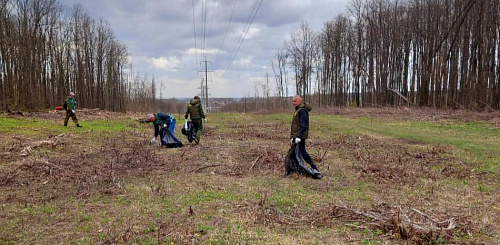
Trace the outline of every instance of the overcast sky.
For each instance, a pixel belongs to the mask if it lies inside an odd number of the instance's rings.
[[[91,17],[98,21],[102,18],[111,24],[116,39],[127,45],[131,63],[135,71],[150,78],[154,76],[158,90],[162,85],[162,98],[176,98],[191,97],[199,93],[204,66],[202,62],[206,56],[209,71],[215,71],[208,74],[209,97],[242,97],[255,95],[256,83],[263,83],[266,72],[272,77],[271,61],[276,52],[282,49],[292,33],[299,29],[302,21],[306,21],[311,29],[315,31],[321,30],[325,22],[333,19],[339,14],[346,14],[349,0],[196,0],[59,0],[67,10],[71,11],[75,4],[80,4]],[[274,94],[275,84],[272,79],[271,88]]]

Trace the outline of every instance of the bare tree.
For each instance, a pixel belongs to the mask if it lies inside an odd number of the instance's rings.
[[[279,97],[280,101],[280,106],[284,106],[285,102],[286,104],[285,98],[288,97],[287,73],[286,66],[287,68],[288,58],[288,54],[285,50],[281,50],[276,53],[274,57],[274,60],[271,61],[271,65],[273,72],[276,84],[277,92],[277,96]]]
[[[133,83],[133,70],[128,70],[127,47],[115,39],[112,31],[108,24],[102,20],[97,24],[88,16],[80,5],[76,5],[70,14],[69,20],[61,18],[62,7],[54,0],[0,0],[0,106],[4,109],[40,109],[49,108],[62,102],[70,90],[77,93],[79,97],[79,107],[98,107],[110,110],[126,110],[136,105],[131,101],[138,100],[149,101],[148,105],[153,105],[151,101],[156,99],[154,94],[134,91],[136,89],[145,89]]]
[[[311,78],[312,70],[313,56],[315,49],[314,45],[316,44],[316,36],[312,30],[308,26],[307,22],[303,21],[301,25],[301,29],[291,34],[291,39],[284,44],[291,58],[290,63],[293,68],[295,72],[295,83],[296,93],[299,95],[306,96],[310,91],[309,83]]]

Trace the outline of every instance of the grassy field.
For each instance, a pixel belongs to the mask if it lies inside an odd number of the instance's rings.
[[[35,113],[23,115],[0,115],[0,244],[500,244],[500,127],[492,120],[464,120],[460,118],[432,117],[405,118],[372,114],[312,113],[310,137],[306,145],[324,176],[320,181],[295,174],[285,178],[283,166],[288,149],[291,113],[262,115],[254,114],[209,114],[200,145],[185,144],[182,148],[169,149],[149,144],[153,130],[151,125],[137,123],[140,115],[89,111],[78,112],[83,128],[76,128],[71,121],[69,127],[62,127],[61,115],[50,113]],[[183,121],[179,120],[176,130],[177,136],[187,143],[180,131]]]

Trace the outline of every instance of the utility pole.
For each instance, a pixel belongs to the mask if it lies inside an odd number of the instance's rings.
[[[163,100],[162,92],[163,88],[167,87],[163,85],[163,80],[161,80],[160,83],[160,99],[159,108],[161,111],[161,108]]]
[[[209,111],[208,88],[208,72],[213,72],[215,71],[210,71],[207,69],[209,60],[208,62],[205,55],[205,60],[201,62],[204,62],[204,71],[200,71],[200,72],[204,72],[205,78],[205,93],[204,91],[205,99],[205,106]],[[203,90],[203,85],[202,87],[202,92]]]
[[[197,88],[201,90],[200,91],[199,95],[201,98],[205,98],[205,91],[204,78],[201,78],[200,84],[201,85]]]

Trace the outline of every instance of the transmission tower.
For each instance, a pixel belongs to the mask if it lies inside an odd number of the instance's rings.
[[[199,95],[204,101],[205,95],[205,87],[204,78],[201,78],[200,84],[201,85],[197,88],[201,90],[200,91]]]
[[[202,78],[202,87],[201,85],[202,92],[201,94],[205,101],[205,108],[209,109],[208,88],[208,73],[211,72],[215,72],[213,71],[209,71],[207,67],[208,67],[209,60],[208,62],[205,55],[205,60],[200,62],[203,62],[204,70],[198,72],[203,72],[204,74],[204,81]],[[203,85],[203,80],[205,84]]]

